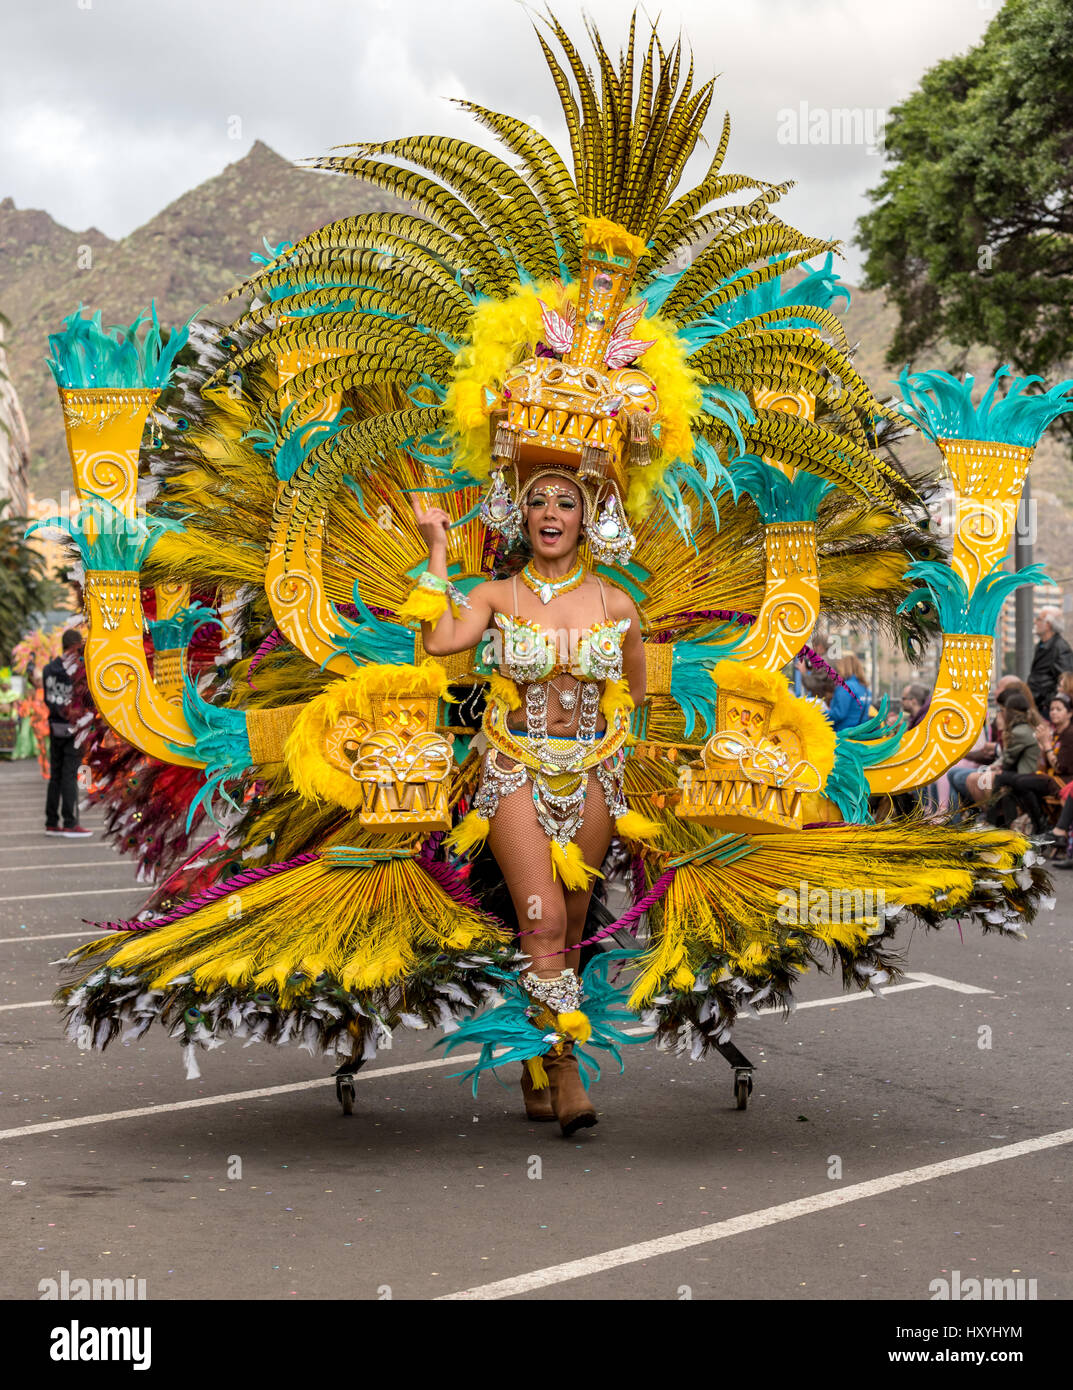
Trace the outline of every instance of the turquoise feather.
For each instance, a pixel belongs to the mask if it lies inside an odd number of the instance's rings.
[[[1050,583],[1044,566],[1034,565],[1013,573],[1003,571],[1001,561],[996,563],[978,583],[970,595],[965,581],[956,570],[940,562],[923,560],[914,563],[905,572],[905,578],[923,580],[923,586],[913,590],[897,607],[900,614],[924,602],[936,608],[944,633],[994,636],[1003,603],[1016,589],[1024,585]]]
[[[104,498],[89,493],[82,501],[78,515],[69,519],[45,518],[26,527],[26,537],[41,529],[57,529],[65,531],[78,547],[86,571],[113,571],[136,572],[140,569],[145,556],[164,532],[181,529],[180,523],[155,516],[143,520],[125,514]],[[93,523],[91,537],[86,524],[90,519]]]
[[[144,311],[128,326],[103,326],[100,311],[83,319],[81,303],[64,322],[64,331],[48,336],[50,357],[46,361],[58,386],[71,389],[102,388],[127,389],[164,388],[175,374],[175,360],[189,339],[189,326],[196,314],[180,327],[173,328],[164,344],[154,302],[150,306],[150,325],[143,338],[138,336],[146,317]]]
[[[748,629],[731,623],[719,624],[714,636],[702,641],[678,641],[673,644],[670,695],[678,704],[686,718],[685,739],[692,739],[699,722],[702,731],[700,737],[706,739],[716,732],[716,687],[710,675],[718,662],[731,657],[748,635]]]
[[[883,697],[876,715],[852,728],[839,731],[836,737],[835,760],[822,789],[824,795],[836,805],[847,823],[862,824],[872,821],[869,809],[870,788],[865,773],[866,768],[881,762],[898,746],[906,724],[904,718],[892,727],[887,726],[888,698]]]
[[[933,371],[911,374],[906,367],[895,381],[904,398],[899,409],[933,440],[946,438],[1000,442],[1025,447],[1034,447],[1050,424],[1060,415],[1073,410],[1073,379],[1062,381],[1048,391],[1029,395],[1026,388],[1043,382],[1039,376],[1024,377],[1013,380],[1005,397],[996,401],[997,389],[1001,378],[1012,375],[1008,366],[1001,366],[977,407],[972,404],[974,377],[968,374],[963,381],[946,372]]]
[[[792,479],[778,469],[766,463],[754,455],[748,454],[732,461],[730,470],[739,494],[743,492],[752,497],[766,524],[789,522],[815,522],[820,502],[835,487],[833,483],[810,473],[800,472]]]
[[[184,674],[183,710],[188,725],[195,739],[193,755],[205,763],[205,784],[191,803],[185,827],[190,830],[197,808],[207,801],[210,818],[217,822],[210,802],[218,791],[236,812],[240,809],[223,784],[239,776],[253,763],[247,728],[246,710],[208,703],[201,696],[196,683],[188,673]],[[189,755],[191,751],[187,746],[171,745],[175,752]]]
[[[454,1032],[434,1045],[444,1047],[445,1055],[460,1047],[479,1043],[481,1053],[475,1066],[458,1075],[460,1082],[471,1081],[475,1097],[481,1075],[506,1064],[546,1056],[561,1039],[558,1033],[544,1034],[533,1025],[526,1012],[532,1002],[515,977],[502,976],[504,1002],[461,1024]],[[582,974],[582,1006],[593,1031],[585,1046],[575,1042],[573,1048],[585,1088],[601,1074],[598,1061],[586,1050],[591,1047],[610,1054],[623,1070],[620,1046],[649,1040],[624,1032],[624,1026],[637,1023],[638,1016],[624,1005],[629,991],[610,982],[609,974],[613,967],[640,958],[641,951],[613,951],[598,953]]]
[[[215,614],[214,610],[198,602],[184,607],[168,618],[151,620],[146,623],[155,651],[173,650],[187,647],[195,632],[202,626],[209,624],[222,626],[222,622]]]

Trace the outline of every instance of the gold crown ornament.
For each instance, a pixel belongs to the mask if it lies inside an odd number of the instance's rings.
[[[645,244],[643,239],[604,218],[585,219],[577,306],[561,294],[557,307],[541,301],[542,337],[535,354],[509,368],[491,412],[493,481],[481,513],[484,523],[512,539],[520,532],[519,506],[533,479],[550,468],[591,486],[585,532],[598,561],[626,563],[635,545],[623,504],[628,468],[649,464],[659,399],[654,381],[634,363],[653,343],[631,336],[647,307],[647,301],[625,308]],[[515,485],[512,493],[503,472],[510,467]]]

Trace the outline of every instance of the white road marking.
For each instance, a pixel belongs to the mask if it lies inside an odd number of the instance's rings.
[[[18,894],[10,896],[0,897],[0,903],[6,902],[38,900],[70,897],[75,896],[88,896],[138,891],[144,896],[149,896],[153,890],[151,885],[133,885],[128,887],[121,887],[102,889],[75,890],[46,894]]]
[[[20,845],[12,847],[0,847],[0,854],[7,853],[26,853],[35,847],[39,847],[43,848],[43,846]],[[111,847],[105,842],[99,844],[95,844],[93,848],[107,849]],[[63,866],[63,861],[58,860],[53,864],[46,866],[51,868]],[[120,856],[118,851],[113,851],[115,860],[120,861]]]
[[[33,1133],[48,1132],[56,1128],[78,1126],[201,1105],[216,1104],[290,1092],[324,1084],[325,1078],[313,1081],[286,1085],[249,1092],[226,1093],[216,1097],[140,1108],[136,1110],[115,1112],[10,1131],[0,1131],[0,1139]],[[355,1081],[369,1081],[378,1076],[398,1075],[477,1059],[479,1054],[473,1053],[452,1058],[406,1064],[355,1074]],[[990,993],[970,986],[963,986],[936,976],[927,976],[911,983],[891,987],[886,992],[934,986],[966,989],[972,992]],[[803,1002],[797,1008],[827,1006],[843,1002],[848,998],[872,998],[870,992],[862,995],[832,997]],[[0,1005],[0,1011],[53,1006],[53,999]],[[643,1026],[623,1030],[631,1035],[650,1032]],[[69,935],[94,935],[98,933],[69,933]]]
[[[1073,1143],[1073,1128],[903,1171],[744,1214],[740,1216],[637,1243],[438,1297],[437,1301],[504,1299],[735,1236],[907,1187]]]
[[[51,1134],[60,1130],[149,1115],[217,1105],[231,1102],[264,1098],[323,1087],[334,1081],[333,1077],[327,1076],[313,1080],[214,1096],[148,1106],[113,1112],[31,1125],[0,1131],[0,1140],[40,1134]],[[385,1067],[356,1073],[353,1078],[356,1083],[376,1081],[382,1078],[415,1071],[441,1068],[478,1060],[480,1053],[474,1052],[392,1067]]]
[[[993,991],[922,972],[908,972],[908,977],[914,980],[948,989],[956,992],[968,994],[989,994]]]
[[[28,934],[24,936],[0,939],[0,944],[11,944],[20,942],[46,940],[67,939],[84,936],[102,936],[103,932],[95,930],[79,931],[51,934]]]
[[[7,831],[0,831],[0,837],[7,838],[19,836],[32,836],[40,840],[45,837],[44,829],[25,828],[21,830]],[[84,821],[82,823],[89,829],[99,833],[103,831],[103,825]],[[47,837],[51,840],[60,837]]]
[[[63,869],[79,869],[89,867],[118,867],[125,868],[129,867],[116,859],[108,860],[68,862],[60,861],[51,864],[35,865],[0,866],[0,873],[7,872],[24,872]]]

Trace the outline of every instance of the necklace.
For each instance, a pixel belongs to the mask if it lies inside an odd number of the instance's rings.
[[[527,587],[538,596],[545,605],[549,603],[553,597],[578,587],[583,581],[586,573],[583,563],[579,561],[576,569],[564,578],[559,580],[550,579],[540,574],[531,560],[523,569],[521,573],[522,578]]]

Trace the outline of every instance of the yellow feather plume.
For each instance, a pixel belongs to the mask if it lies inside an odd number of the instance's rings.
[[[438,593],[427,588],[415,585],[405,602],[398,608],[396,616],[405,622],[437,623],[446,611],[448,606],[448,597],[446,592]]]
[[[580,847],[573,841],[569,842],[565,850],[553,839],[550,843],[550,850],[553,878],[559,878],[567,891],[583,890],[589,887],[595,877],[604,877],[598,870],[586,864]]]
[[[465,855],[482,846],[489,832],[490,824],[488,819],[474,810],[465,816],[446,838],[445,845],[455,855]]]
[[[559,1031],[565,1034],[575,1041],[583,1044],[591,1038],[592,1029],[590,1021],[585,1013],[581,1011],[572,1011],[557,1014],[557,1024]]]

